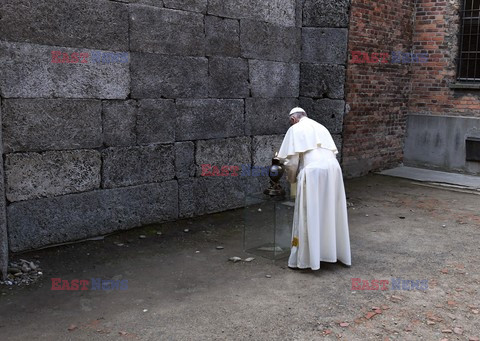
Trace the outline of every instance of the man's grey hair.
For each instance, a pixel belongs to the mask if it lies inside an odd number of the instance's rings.
[[[299,119],[303,117],[307,117],[307,114],[304,112],[297,112],[291,115],[291,117],[293,117],[297,119]]]

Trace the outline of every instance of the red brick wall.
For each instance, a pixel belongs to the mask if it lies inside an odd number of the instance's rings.
[[[403,143],[410,86],[411,68],[408,64],[379,63],[375,64],[354,64],[350,62],[347,68],[347,82],[346,86],[347,100],[350,110],[346,115],[344,121],[343,169],[346,176],[357,176],[365,174],[372,170],[384,168],[395,165],[401,162],[403,157]],[[394,51],[410,52],[412,42],[414,5],[412,1],[405,0],[391,1],[352,0],[350,16],[349,43],[349,52],[356,51],[387,53]]]
[[[413,64],[412,69],[412,91],[410,95],[409,109],[410,113],[423,113],[439,115],[480,117],[480,90],[454,90],[449,88],[449,83],[455,83],[456,77],[456,67],[455,60],[458,56],[458,40],[457,35],[459,31],[460,19],[459,9],[462,1],[456,0],[453,3],[449,1],[418,0],[415,24],[415,31],[413,37],[413,52],[430,54],[428,64]]]

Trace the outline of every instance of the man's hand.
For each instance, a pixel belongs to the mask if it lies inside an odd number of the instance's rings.
[[[286,159],[281,159],[281,163],[283,161],[283,165],[285,169],[287,175],[287,179],[289,183],[296,183],[297,181],[296,176],[297,178],[297,172],[298,168],[299,158],[298,154],[296,154],[292,156],[288,156]]]

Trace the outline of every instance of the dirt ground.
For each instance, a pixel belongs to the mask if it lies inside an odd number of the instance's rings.
[[[348,200],[355,205],[349,209],[352,266],[323,263],[319,271],[292,270],[286,267],[286,259],[274,262],[257,256],[252,263],[226,261],[233,256],[244,258],[251,256],[242,252],[242,209],[234,211],[119,233],[98,241],[84,242],[17,255],[13,258],[39,259],[44,274],[40,281],[27,287],[0,286],[0,340],[11,340],[249,340],[477,340],[480,336],[479,301],[480,217],[480,195],[427,186],[406,180],[375,175],[346,181]],[[51,280],[54,276],[64,279],[128,279],[128,289],[111,291],[51,291]],[[352,277],[367,280],[388,280],[390,290],[392,277],[410,280],[428,280],[428,289],[424,291],[384,290],[352,290]],[[225,246],[223,250],[216,250],[217,245]]]

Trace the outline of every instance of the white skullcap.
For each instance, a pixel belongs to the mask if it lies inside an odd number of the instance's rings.
[[[290,111],[289,116],[291,116],[293,114],[301,112],[306,114],[305,110],[299,107],[296,107],[294,108]]]

